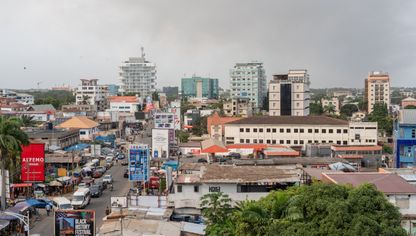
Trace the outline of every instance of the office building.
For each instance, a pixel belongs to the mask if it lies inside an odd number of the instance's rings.
[[[237,63],[230,71],[230,87],[231,97],[245,97],[249,98],[252,103],[254,109],[259,110],[263,106],[263,102],[267,94],[267,83],[265,71],[263,63],[253,62],[251,63]]]
[[[374,104],[379,103],[383,103],[387,105],[388,109],[390,105],[390,79],[388,73],[376,71],[370,73],[365,81],[365,88],[364,95],[368,105],[367,110],[370,114],[373,110]]]
[[[92,105],[96,106],[98,111],[103,111],[107,108],[107,104],[108,88],[106,85],[99,85],[98,83],[98,79],[91,79],[89,80],[85,79],[81,79],[81,85],[77,87],[76,94],[76,104],[79,105]]]
[[[190,77],[192,78],[182,78],[181,81],[181,87],[182,97],[190,97],[203,98],[214,99],[218,98],[218,79],[212,78],[206,78],[194,76]]]
[[[224,102],[223,107],[224,115],[227,116],[234,116],[247,117],[252,116],[252,109],[253,111],[252,104],[249,98],[244,97],[242,98],[233,98],[228,100]]]
[[[163,87],[163,93],[165,93],[169,101],[170,100],[174,100],[178,98],[179,96],[179,89],[178,87],[174,87],[168,86],[170,87]]]
[[[155,91],[156,81],[156,67],[155,63],[150,62],[145,59],[144,49],[141,47],[141,57],[132,57],[122,63],[120,67],[119,77],[121,82],[120,87],[120,92],[127,94],[136,94],[143,98],[150,96]]]
[[[273,79],[269,85],[269,116],[305,116],[309,115],[310,92],[309,87],[310,84],[309,77],[307,70],[289,70],[288,74],[273,75]]]
[[[306,144],[311,143],[323,144],[327,143],[341,145],[377,145],[377,122],[350,122],[325,116],[255,116],[230,122],[224,124],[225,130],[225,140],[226,144],[248,143],[280,144],[300,146],[305,147]]]
[[[393,134],[394,140],[394,154],[395,160],[394,160],[396,168],[409,167],[414,167],[416,162],[416,109],[404,109],[400,111],[398,119],[394,123],[394,130]]]

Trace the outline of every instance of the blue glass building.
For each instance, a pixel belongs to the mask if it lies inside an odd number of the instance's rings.
[[[214,99],[218,98],[218,79],[213,78],[209,78],[197,77],[194,76],[190,78],[182,78],[181,83],[181,88],[182,96],[189,97],[203,97],[211,99]]]
[[[398,118],[394,123],[394,150],[395,166],[396,168],[409,167],[416,167],[416,109],[405,109],[401,110]]]

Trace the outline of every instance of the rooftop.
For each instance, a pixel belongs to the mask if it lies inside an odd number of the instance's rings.
[[[59,138],[64,137],[70,135],[74,135],[78,136],[79,135],[77,130],[57,129],[50,130],[48,129],[44,129],[40,130],[27,130],[25,131],[28,135],[30,139],[45,138]]]
[[[402,124],[416,124],[416,109],[402,109],[404,110],[400,110],[399,123]]]
[[[298,182],[300,179],[300,169],[297,169],[296,166],[243,166],[221,165],[208,165],[204,171],[202,175],[201,182],[206,183],[257,183],[262,182],[267,183]]]
[[[332,150],[337,151],[380,151],[382,150],[382,146],[375,145],[373,146],[362,146],[354,145],[346,146],[336,145],[332,145],[331,148]]]
[[[138,103],[139,101],[139,97],[133,96],[111,96],[107,97],[107,99],[109,102],[117,102],[134,103]]]
[[[304,124],[309,125],[348,125],[348,121],[343,120],[329,117],[325,116],[255,116],[246,118],[226,123],[231,125],[238,124],[268,124],[272,125],[279,124],[304,125]]]
[[[246,160],[242,159],[238,160],[233,160],[234,165],[241,165],[239,166],[248,165],[294,165],[298,164],[303,165],[327,165],[339,162],[346,162],[346,161],[340,158],[322,157],[299,157],[289,158],[283,157],[283,158],[261,159],[252,159]]]
[[[355,187],[361,185],[365,183],[371,183],[375,185],[378,190],[386,194],[416,194],[416,187],[409,184],[406,180],[399,176],[395,174],[389,173],[379,173],[375,172],[371,173],[353,172],[355,173],[323,173],[323,178],[333,183],[340,184],[350,184]]]
[[[63,128],[69,128],[88,129],[100,126],[99,125],[98,123],[94,121],[89,119],[85,116],[75,116],[70,119],[58,125],[58,127]]]

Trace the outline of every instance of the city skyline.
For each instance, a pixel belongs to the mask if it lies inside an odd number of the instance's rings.
[[[280,2],[268,1],[194,1],[177,1],[173,3],[166,1],[124,1],[65,1],[58,3],[54,1],[27,1],[23,5],[10,0],[0,3],[0,28],[3,36],[0,40],[1,61],[0,66],[1,88],[37,88],[38,81],[40,89],[65,84],[77,87],[80,79],[99,79],[101,84],[118,84],[118,67],[126,58],[140,56],[140,46],[144,47],[148,59],[156,64],[158,76],[156,88],[160,89],[164,86],[180,86],[180,80],[185,74],[219,78],[219,85],[223,88],[229,88],[229,73],[235,63],[258,61],[264,63],[268,82],[274,74],[284,73],[290,69],[307,69],[311,78],[311,88],[328,87],[347,87],[364,88],[364,80],[371,71],[384,71],[390,73],[392,86],[416,87],[414,65],[416,43],[413,23],[415,18],[412,14],[416,8],[416,3],[409,1],[398,4],[388,1],[345,2],[313,1]]]

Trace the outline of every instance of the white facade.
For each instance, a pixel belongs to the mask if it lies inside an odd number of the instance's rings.
[[[152,129],[152,157],[155,158],[168,158],[169,156],[169,130],[167,129]]]
[[[230,83],[231,97],[245,97],[249,98],[252,103],[253,108],[258,108],[262,107],[267,91],[267,82],[266,77],[265,70],[262,63],[252,62],[254,63],[237,63],[234,68],[230,70]]]
[[[34,96],[29,94],[19,93],[17,93],[15,98],[17,102],[24,104],[31,105],[35,104],[34,103]]]
[[[252,109],[252,104],[248,98],[232,98],[232,99],[226,102],[224,102],[223,106],[224,114],[227,116],[236,116],[247,117],[252,116],[252,112],[253,108]]]
[[[155,63],[150,62],[145,59],[145,55],[142,47],[142,53],[141,57],[133,57],[126,61],[124,61],[120,67],[119,77],[121,83],[120,92],[127,93],[135,93],[142,97],[150,96],[155,91],[156,79],[156,67]]]
[[[269,116],[279,116],[283,115],[296,116],[305,116],[309,115],[310,93],[309,84],[310,86],[309,75],[306,70],[289,70],[289,73],[286,75],[274,75],[274,79],[270,82],[269,87]]]
[[[332,106],[334,110],[334,114],[340,114],[340,110],[339,101],[337,97],[332,97],[334,98],[326,99],[321,99],[321,103],[324,110],[325,112],[326,108]]]
[[[85,129],[80,129],[79,132],[80,140],[83,141],[90,141],[94,140],[94,134],[95,136],[98,132],[99,131],[97,127],[93,127],[95,128]]]
[[[371,72],[365,82],[365,96],[366,100],[368,103],[368,113],[371,113],[373,110],[374,104],[378,103],[382,103],[386,104],[388,109],[390,106],[390,79],[388,73],[376,72]]]
[[[96,79],[87,80],[85,79],[81,79],[81,85],[77,87],[76,94],[76,104],[79,105],[93,105],[97,106],[97,110],[102,111],[104,111],[107,107],[107,103],[106,99],[108,95],[108,87],[105,85],[98,85],[98,80]]]
[[[316,124],[285,124],[281,123],[269,124],[237,124],[225,123],[225,144],[248,143],[252,144],[255,143],[274,144],[291,145],[300,145],[304,147],[309,143],[317,143],[321,144],[330,143],[341,145],[377,145],[377,123],[371,122],[362,122],[358,123],[352,123],[343,125]]]

